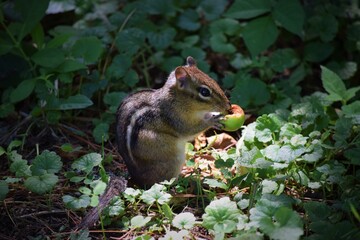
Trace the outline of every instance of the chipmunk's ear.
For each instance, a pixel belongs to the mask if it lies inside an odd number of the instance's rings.
[[[186,62],[187,62],[187,66],[196,66],[197,65],[195,59],[190,56],[188,56]]]
[[[177,67],[175,70],[176,85],[179,89],[183,89],[187,87],[190,77],[184,68],[184,67],[179,66],[181,67]]]

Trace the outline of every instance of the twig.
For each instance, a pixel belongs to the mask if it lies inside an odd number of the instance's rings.
[[[26,214],[18,217],[16,218],[22,218],[35,217],[37,216],[50,214],[57,213],[66,213],[66,211],[62,210],[53,210],[49,211],[42,211],[35,213]]]

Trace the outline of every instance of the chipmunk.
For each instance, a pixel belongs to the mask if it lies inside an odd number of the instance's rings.
[[[127,96],[120,105],[117,112],[117,123],[116,132],[119,152],[126,164],[132,180],[141,187],[150,187],[155,183],[174,178],[178,176],[185,161],[185,145],[187,141],[193,140],[195,136],[212,127],[222,128],[222,124],[218,122],[228,112],[232,105],[216,81],[197,68],[195,60],[189,56],[186,65],[177,67],[169,76],[163,87],[157,90],[151,89],[138,91]]]

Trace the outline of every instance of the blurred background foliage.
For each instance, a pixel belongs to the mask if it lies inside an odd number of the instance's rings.
[[[280,108],[287,108],[302,96],[322,89],[319,66],[323,65],[335,72],[343,79],[347,88],[359,85],[360,12],[357,0],[314,0],[310,1],[288,0],[240,0],[236,1],[222,0],[135,0],[131,1],[105,0],[16,0],[0,2],[0,84],[1,94],[0,117],[12,122],[30,116],[41,124],[57,124],[65,121],[74,122],[83,117],[90,119],[95,140],[99,142],[109,139],[109,132],[118,105],[129,92],[145,87],[160,88],[170,71],[179,65],[183,65],[187,56],[191,55],[197,60],[199,68],[213,77],[230,93],[232,102],[240,105],[249,113],[256,115],[272,112]]]

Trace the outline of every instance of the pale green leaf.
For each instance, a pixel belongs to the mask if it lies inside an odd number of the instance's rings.
[[[179,229],[191,229],[194,225],[196,220],[195,215],[189,212],[183,212],[185,213],[181,213],[175,216],[172,222],[172,224],[173,226],[178,228]]]
[[[97,153],[90,153],[83,156],[74,162],[71,166],[74,170],[75,169],[86,172],[86,173],[90,173],[94,167],[99,165],[101,163],[102,159],[101,155]]]
[[[38,194],[43,194],[52,190],[55,185],[58,181],[58,177],[55,175],[51,173],[47,173],[39,176],[32,176],[26,179],[24,183],[25,187],[31,191]]]
[[[134,217],[130,220],[131,228],[140,228],[145,226],[151,219],[151,217],[144,217],[140,215]]]

